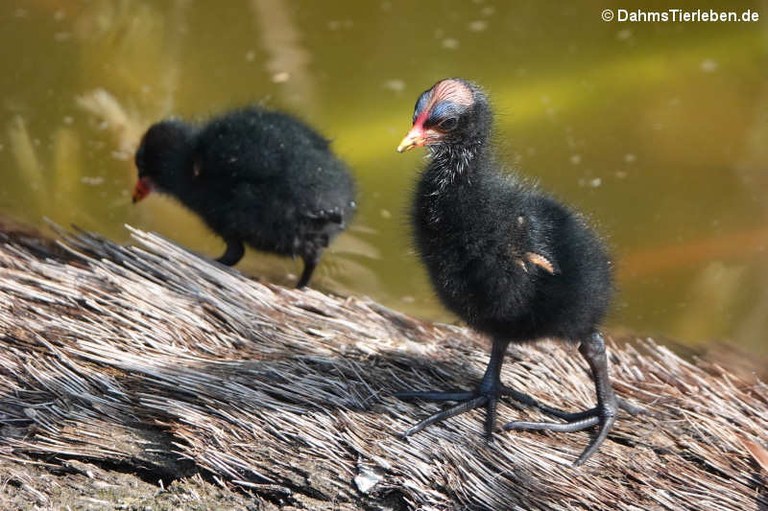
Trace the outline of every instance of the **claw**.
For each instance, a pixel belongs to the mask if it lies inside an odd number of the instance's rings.
[[[534,408],[547,415],[565,420],[581,419],[584,414],[590,414],[591,411],[575,413],[571,413],[542,404],[529,396],[504,386],[500,382],[496,385],[481,386],[475,391],[452,390],[448,391],[403,391],[395,393],[394,397],[403,400],[410,400],[415,399],[438,402],[455,401],[460,403],[434,414],[401,433],[404,438],[419,432],[429,426],[471,410],[485,406],[486,414],[484,425],[484,433],[487,439],[491,441],[493,431],[495,427],[497,402],[501,399],[520,408]],[[523,422],[507,424],[521,424]],[[527,423],[535,425],[540,423]],[[538,429],[533,427],[526,429]]]
[[[491,357],[480,385],[475,391],[403,391],[394,395],[402,400],[419,399],[433,401],[459,401],[459,404],[434,414],[405,431],[402,436],[406,437],[415,434],[429,426],[473,409],[485,406],[486,414],[484,425],[485,436],[490,440],[495,427],[496,409],[499,399],[505,397],[520,405],[537,409],[543,413],[565,422],[538,422],[516,421],[505,424],[503,430],[538,430],[558,432],[570,432],[579,431],[597,426],[597,433],[574,463],[574,466],[582,465],[591,455],[595,453],[606,439],[615,421],[618,409],[624,409],[632,413],[638,413],[642,410],[622,400],[617,399],[610,385],[604,339],[596,332],[580,344],[579,351],[586,360],[593,374],[598,403],[596,407],[586,411],[571,413],[541,404],[532,397],[506,387],[501,383],[500,374],[507,342],[495,340],[492,346]]]
[[[560,432],[572,432],[598,426],[597,432],[590,442],[574,463],[574,467],[582,465],[591,455],[595,453],[606,439],[615,421],[618,409],[624,409],[633,414],[642,410],[622,400],[617,399],[610,385],[604,340],[600,334],[596,332],[580,345],[579,350],[591,369],[594,378],[598,404],[595,408],[582,412],[559,416],[566,423],[540,422],[542,423],[521,421],[511,422],[504,426],[503,430],[532,430]]]

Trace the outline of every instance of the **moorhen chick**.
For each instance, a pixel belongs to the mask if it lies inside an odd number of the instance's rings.
[[[435,414],[407,430],[403,436],[411,435],[430,425],[478,407],[486,408],[485,433],[490,440],[495,424],[497,401],[506,397],[565,422],[509,422],[503,428],[570,432],[598,426],[596,434],[574,464],[579,466],[600,447],[612,427],[619,405],[610,384],[605,344],[597,328],[608,307],[612,292],[612,267],[604,245],[580,215],[513,174],[503,173],[491,147],[492,113],[487,96],[478,85],[461,79],[444,79],[420,95],[415,107],[412,128],[398,147],[399,152],[426,145],[430,158],[420,177],[413,204],[412,218],[416,247],[428,271],[433,286],[442,303],[472,327],[492,338],[491,357],[478,388],[471,391],[407,391],[396,393],[397,398],[460,402],[454,406]],[[521,343],[549,337],[577,343],[592,372],[597,392],[597,407],[573,414],[543,405],[528,396],[505,386],[499,377],[508,343]]]
[[[245,243],[256,249],[281,255],[300,256],[304,263],[304,269],[296,287],[301,288],[307,285],[324,249],[347,225],[356,209],[354,182],[343,163],[330,151],[329,141],[302,122],[284,113],[251,106],[222,114],[201,126],[174,119],[157,122],[145,133],[135,156],[139,178],[133,193],[133,202],[141,200],[153,190],[173,196],[195,213],[226,242],[226,252],[216,260],[231,267],[243,257]]]

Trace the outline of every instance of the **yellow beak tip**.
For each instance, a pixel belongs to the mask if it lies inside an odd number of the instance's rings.
[[[402,153],[407,151],[419,145],[419,138],[415,137],[410,134],[404,138],[401,142],[397,148],[397,152]]]

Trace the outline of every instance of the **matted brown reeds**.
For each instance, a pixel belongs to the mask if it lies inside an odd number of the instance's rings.
[[[648,339],[611,342],[612,376],[619,395],[648,412],[634,417],[623,413],[603,448],[578,470],[569,465],[587,444],[587,434],[498,433],[490,446],[481,438],[482,411],[453,418],[405,441],[396,435],[425,416],[434,405],[402,403],[390,396],[399,389],[471,387],[481,375],[488,358],[486,340],[465,328],[416,320],[363,298],[337,298],[312,290],[296,291],[260,283],[194,255],[158,236],[131,229],[136,246],[120,246],[87,233],[63,234],[57,247],[9,235],[0,240],[0,477],[8,480],[15,464],[39,463],[55,473],[56,465],[71,460],[152,472],[165,481],[195,475],[265,499],[277,507],[347,509],[711,509],[740,511],[768,509],[767,468],[760,465],[768,432],[768,386],[758,380],[745,381],[714,365],[697,365]],[[576,350],[556,342],[511,347],[502,377],[506,383],[556,407],[582,409],[593,405],[593,384]],[[537,412],[500,406],[500,419],[539,418]],[[35,480],[26,480],[30,503],[36,499]]]

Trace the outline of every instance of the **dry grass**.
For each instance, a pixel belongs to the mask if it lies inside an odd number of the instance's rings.
[[[745,381],[714,365],[698,366],[647,339],[612,345],[613,374],[617,393],[651,412],[634,418],[622,413],[609,440],[583,468],[568,466],[587,444],[587,434],[498,433],[492,446],[481,440],[481,412],[473,412],[438,425],[405,441],[396,436],[436,407],[400,402],[389,396],[398,389],[469,387],[480,377],[488,358],[486,341],[465,328],[431,324],[396,313],[366,299],[332,297],[313,290],[298,291],[262,284],[202,259],[157,236],[132,230],[137,246],[123,247],[87,234],[64,235],[59,250],[28,237],[6,236],[0,244],[0,470],[5,482],[21,489],[30,505],[56,506],[33,478],[25,476],[22,467],[37,463],[54,474],[64,465],[80,462],[138,472],[168,484],[172,479],[201,476],[253,496],[254,501],[273,508],[388,509],[669,509],[768,510],[767,474],[760,464],[768,429],[768,386],[757,380]],[[511,348],[502,378],[507,383],[555,406],[579,410],[593,405],[593,384],[573,347],[545,342]],[[535,412],[500,406],[501,419],[538,418]]]

